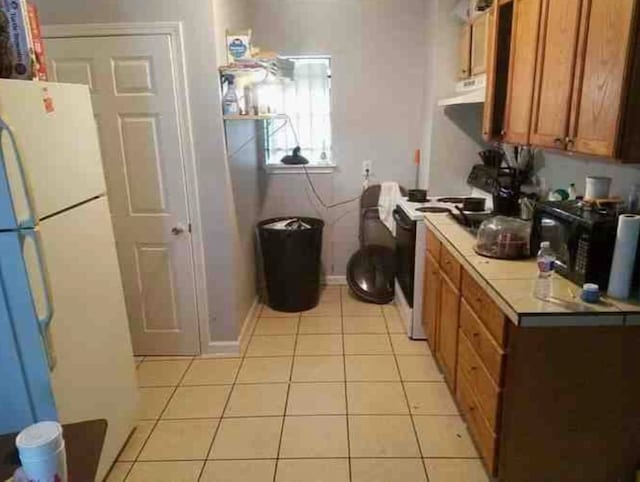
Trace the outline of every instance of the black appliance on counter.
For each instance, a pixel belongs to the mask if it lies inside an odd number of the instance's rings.
[[[557,256],[556,272],[581,286],[585,283],[597,283],[602,290],[607,290],[615,245],[618,220],[618,213],[614,211],[585,209],[580,201],[548,201],[537,204],[534,211],[531,246],[532,256],[539,251],[541,241],[549,241]]]

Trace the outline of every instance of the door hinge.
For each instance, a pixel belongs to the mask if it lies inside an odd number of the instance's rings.
[[[192,224],[190,223],[188,223],[188,231],[191,235],[192,231]]]

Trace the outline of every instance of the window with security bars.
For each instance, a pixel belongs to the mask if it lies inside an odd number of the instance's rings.
[[[331,57],[316,57],[289,57],[294,63],[294,80],[274,84],[262,85],[259,98],[270,106],[273,112],[287,115],[290,120],[286,125],[274,122],[268,128],[270,132],[266,133],[265,139],[268,164],[277,164],[299,144],[302,150],[301,154],[309,160],[311,165],[326,165],[332,163],[331,154]]]

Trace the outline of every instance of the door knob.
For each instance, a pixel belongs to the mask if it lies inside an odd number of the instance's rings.
[[[185,226],[180,223],[181,224],[179,224],[175,226],[171,229],[171,233],[176,236],[178,236],[185,232],[186,229]]]

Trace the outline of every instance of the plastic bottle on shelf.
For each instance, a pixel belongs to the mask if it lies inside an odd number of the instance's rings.
[[[226,75],[224,80],[227,84],[227,88],[225,93],[222,99],[223,111],[223,115],[236,115],[240,114],[240,110],[238,98],[235,86],[235,78],[231,75]]]
[[[541,243],[540,250],[537,255],[538,275],[535,286],[534,295],[537,299],[545,300],[549,298],[551,294],[552,288],[551,284],[552,280],[551,278],[555,267],[556,255],[551,247],[550,242],[546,241]]]

